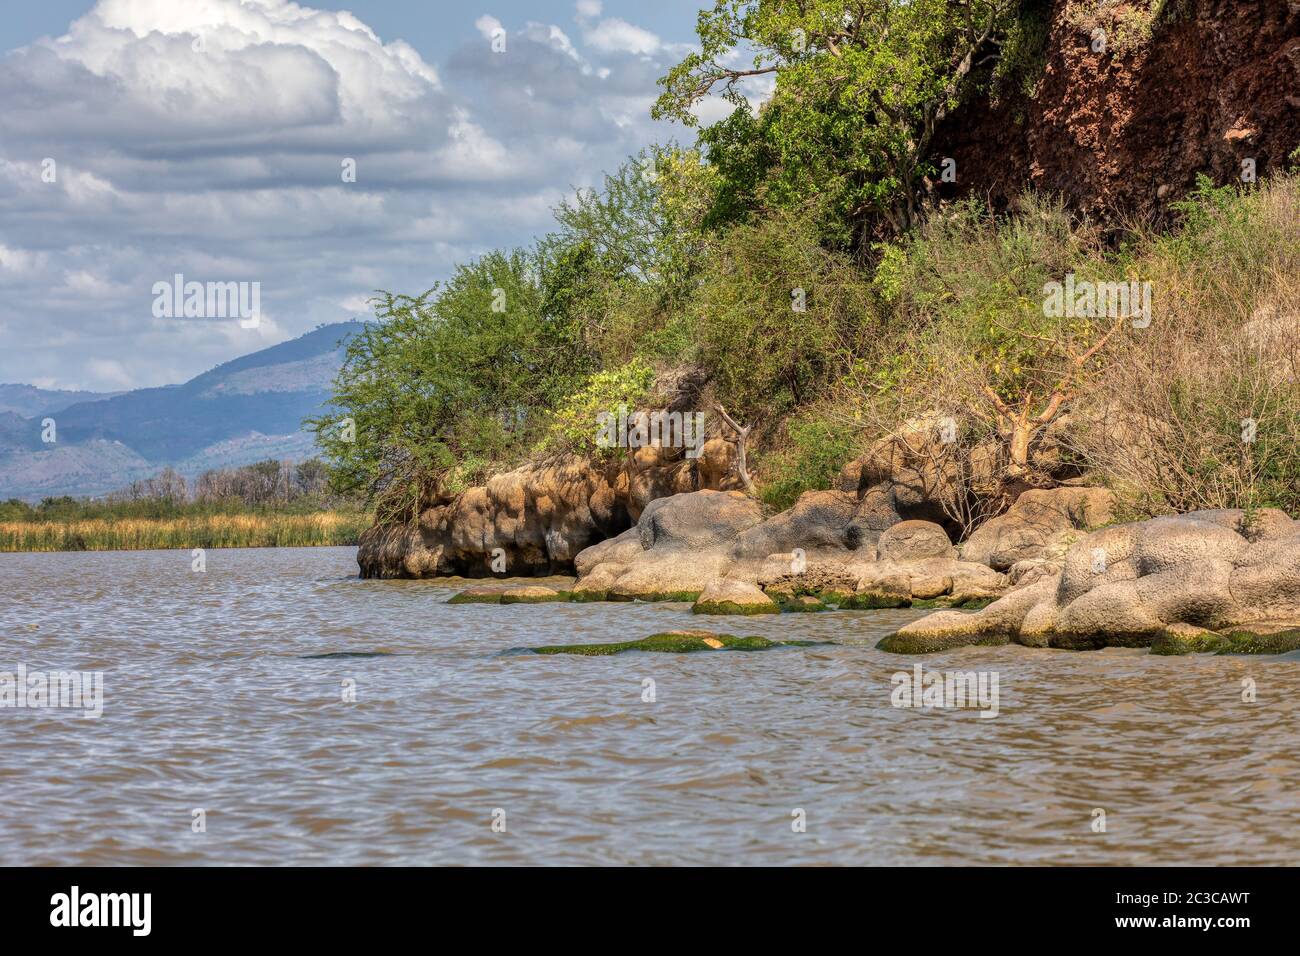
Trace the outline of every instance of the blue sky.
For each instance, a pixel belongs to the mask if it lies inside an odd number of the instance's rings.
[[[320,324],[367,314],[366,298],[375,290],[422,291],[461,262],[494,247],[524,244],[550,227],[550,210],[571,188],[591,185],[628,155],[653,141],[692,141],[693,132],[648,119],[657,80],[693,43],[698,0],[440,3],[414,0],[316,0],[44,0],[10,6],[0,24],[0,186],[0,381],[66,388],[118,389],[180,382],[224,360],[282,341]],[[263,316],[256,329],[234,321],[189,321],[154,317],[152,286],[179,273],[199,282],[260,282]],[[355,160],[357,182],[343,182],[340,167]],[[505,50],[493,50],[492,38],[503,31]],[[722,109],[705,106],[706,121]]]

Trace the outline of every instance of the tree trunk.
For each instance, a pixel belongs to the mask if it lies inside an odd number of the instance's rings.
[[[1027,417],[1022,415],[1010,421],[1010,437],[1008,449],[1010,463],[1007,471],[1008,475],[1014,478],[1022,477],[1029,472],[1029,450],[1031,441],[1037,426],[1035,422],[1031,422]]]

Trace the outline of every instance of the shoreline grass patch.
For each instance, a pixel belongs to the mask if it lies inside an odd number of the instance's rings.
[[[330,512],[303,514],[211,514],[161,518],[101,518],[84,520],[0,521],[0,552],[96,551],[260,547],[348,546],[357,544],[360,535],[371,523],[369,514]]]

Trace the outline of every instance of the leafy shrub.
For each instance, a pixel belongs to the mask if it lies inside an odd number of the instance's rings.
[[[824,248],[818,241],[815,217],[807,211],[776,213],[764,221],[734,225],[713,245],[694,304],[697,357],[710,371],[719,394],[735,415],[753,420],[770,420],[816,399],[870,339],[874,322],[873,295],[869,280],[847,255]]]
[[[571,391],[591,367],[578,324],[569,311],[547,312],[542,305],[549,291],[537,277],[543,271],[536,255],[520,251],[490,254],[458,269],[450,281],[417,297],[382,293],[377,301],[377,321],[350,341],[335,386],[332,410],[310,423],[334,464],[335,482],[344,488],[362,488],[375,496],[381,518],[411,518],[431,499],[452,494],[487,477],[496,465],[520,458],[544,423],[542,412]]]
[[[775,443],[775,449],[762,455],[756,464],[761,471],[762,481],[761,488],[763,501],[778,511],[788,508],[806,491],[831,488],[842,467],[860,451],[861,431],[850,424],[823,415],[818,409],[797,415],[786,423],[786,439]]]
[[[549,430],[540,447],[547,451],[567,451],[592,457],[604,457],[619,454],[619,448],[600,445],[598,439],[601,415],[619,415],[620,406],[628,410],[636,409],[647,396],[654,384],[654,369],[640,359],[636,359],[619,368],[595,373],[580,389],[560,402],[552,414]]]

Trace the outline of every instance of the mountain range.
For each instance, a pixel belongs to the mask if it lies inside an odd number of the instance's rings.
[[[171,466],[189,478],[211,468],[236,466],[268,458],[302,460],[317,453],[313,437],[302,429],[302,419],[320,414],[330,395],[330,386],[341,364],[347,341],[365,326],[361,322],[345,322],[322,326],[300,337],[227,362],[184,383],[115,393],[50,390],[19,384],[0,384],[0,498],[38,499],[50,495],[92,496],[116,490]],[[53,418],[53,443],[44,423]]]

